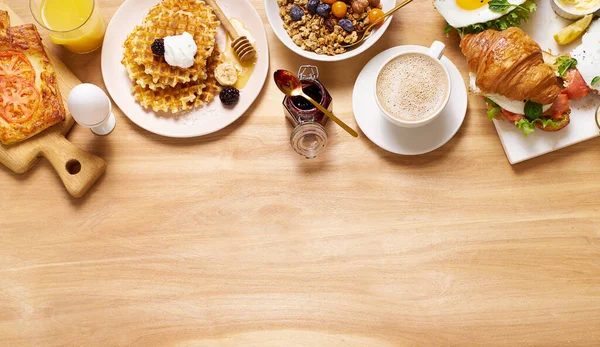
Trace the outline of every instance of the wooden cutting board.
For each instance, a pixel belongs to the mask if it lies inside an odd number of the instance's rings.
[[[50,162],[57,172],[69,193],[75,197],[82,197],[106,170],[106,164],[104,160],[76,147],[67,140],[65,136],[74,124],[74,120],[68,111],[65,121],[52,127],[37,135],[23,142],[8,146],[0,145],[0,162],[16,173],[23,173],[32,168],[40,157],[44,157]],[[82,83],[66,66],[47,49],[45,49],[56,71],[59,87],[66,108],[67,98],[72,88]],[[12,26],[26,24],[5,4],[0,1],[0,10],[8,11]]]

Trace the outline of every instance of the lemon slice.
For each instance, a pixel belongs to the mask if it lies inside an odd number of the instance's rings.
[[[560,45],[566,45],[572,42],[576,39],[582,35],[592,22],[593,16],[594,15],[590,14],[585,16],[581,19],[577,21],[566,27],[556,34],[554,36],[555,41]]]

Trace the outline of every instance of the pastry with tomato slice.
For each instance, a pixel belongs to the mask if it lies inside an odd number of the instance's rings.
[[[14,27],[10,27],[8,12],[0,11],[0,143],[8,145],[23,141],[40,133],[50,127],[64,121],[66,114],[55,71],[45,51],[39,34],[35,26],[31,24]]]

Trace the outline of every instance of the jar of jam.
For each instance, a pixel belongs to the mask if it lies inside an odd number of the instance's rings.
[[[300,96],[296,96],[292,97],[286,96],[283,101],[284,112],[286,117],[294,126],[290,139],[291,147],[298,153],[309,159],[315,158],[326,146],[328,137],[325,127],[328,118],[305,98]],[[331,96],[327,90],[318,79],[318,69],[313,66],[302,66],[299,71],[298,75],[303,87],[303,92],[312,98],[329,111],[332,111],[333,105]]]

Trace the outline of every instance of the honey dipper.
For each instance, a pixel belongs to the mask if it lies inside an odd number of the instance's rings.
[[[234,51],[242,63],[250,61],[255,57],[256,51],[253,45],[251,44],[246,36],[239,36],[239,35],[227,17],[223,12],[215,0],[205,0],[213,9],[217,17],[226,30],[233,40],[231,44]]]

